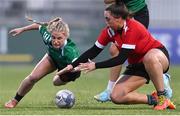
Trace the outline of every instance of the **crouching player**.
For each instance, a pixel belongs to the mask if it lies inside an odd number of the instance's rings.
[[[59,70],[65,67],[69,64],[71,63],[79,57],[79,52],[76,46],[69,38],[69,29],[68,24],[64,22],[61,18],[56,18],[46,23],[39,23],[37,22],[27,26],[11,30],[10,33],[14,36],[20,34],[25,31],[34,30],[38,30],[39,28],[39,31],[42,36],[43,41],[48,51],[41,60],[35,67],[33,70],[21,83],[14,98],[4,104],[6,108],[14,108],[20,101],[32,88],[35,84],[37,82],[48,74],[58,69]],[[58,76],[56,75],[53,79],[53,84],[56,86],[63,85],[71,81],[73,81],[80,76],[80,71],[76,72],[71,72]]]
[[[97,40],[93,46],[85,52],[73,63],[57,73],[59,75],[66,73],[73,70],[76,66],[80,67],[80,70],[84,70],[87,72],[94,71],[92,70],[103,68],[108,68],[123,64],[128,59],[128,65],[124,72],[116,82],[110,96],[112,102],[116,104],[145,104],[154,105],[153,109],[156,110],[175,109],[176,107],[166,95],[167,93],[164,86],[163,79],[163,73],[166,73],[168,71],[170,62],[169,61],[169,57],[168,52],[164,46],[164,45],[154,38],[150,33],[142,24],[131,18],[131,13],[129,13],[126,7],[122,4],[112,4],[105,9],[104,14],[106,25],[102,30],[97,39]],[[91,61],[87,62],[89,58],[90,59],[94,59],[98,54],[100,54],[106,45],[113,42],[118,46],[119,53],[116,57],[100,62],[95,63]],[[144,85],[150,81],[151,80],[156,90],[156,92],[150,95],[137,92],[136,90]]]
[[[127,7],[129,11],[133,12],[133,18],[138,21],[142,24],[147,28],[148,28],[149,24],[149,11],[146,3],[145,0],[104,0],[104,3],[107,4],[118,4],[116,3],[120,2],[126,6]],[[112,91],[113,87],[115,83],[118,78],[122,68],[121,64],[120,66],[112,67],[110,70],[110,76],[106,89],[100,93],[94,96],[95,100],[102,102],[106,102],[111,100],[110,97],[110,95]],[[166,73],[162,75],[164,76],[163,77],[164,85],[166,92],[166,97],[171,98],[173,94],[172,90],[169,83],[170,83],[170,75]],[[111,44],[110,48],[109,50],[112,57],[114,57],[118,55],[119,51],[115,44]]]

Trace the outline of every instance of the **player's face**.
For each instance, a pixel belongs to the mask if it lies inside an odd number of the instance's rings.
[[[111,29],[117,30],[123,26],[124,25],[120,25],[122,21],[121,18],[115,18],[111,15],[110,11],[104,11],[104,15],[106,22],[106,24],[107,26],[113,28]]]
[[[66,39],[66,37],[64,33],[60,33],[60,32],[53,31],[51,34],[52,38],[52,46],[57,49],[61,48],[63,46]]]

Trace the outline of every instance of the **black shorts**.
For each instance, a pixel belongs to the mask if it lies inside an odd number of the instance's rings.
[[[148,28],[149,24],[149,13],[147,5],[146,6],[134,14],[134,19],[138,21],[142,24],[147,28]]]
[[[146,71],[144,64],[141,62],[142,63],[132,64],[128,65],[123,73],[125,75],[131,75],[144,77],[147,81],[146,84],[148,84],[150,80],[150,78],[147,72]],[[170,63],[169,56],[167,49],[164,47],[160,47],[162,48],[156,48],[159,49],[164,53]],[[169,70],[169,66],[166,71],[162,72],[165,73]]]
[[[79,78],[81,74],[80,70],[79,72],[69,72],[64,74],[60,76],[61,81],[66,82],[74,81],[78,78]]]
[[[79,78],[81,74],[80,70],[79,72],[69,72],[64,74],[60,76],[61,81],[66,82],[74,81],[78,78]],[[59,71],[63,68],[59,68],[57,64],[50,54],[47,54],[51,57],[51,61],[50,62],[54,64],[54,65],[58,70]]]

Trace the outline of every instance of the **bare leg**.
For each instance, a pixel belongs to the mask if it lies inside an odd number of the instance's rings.
[[[36,66],[32,72],[31,73],[31,74],[26,77],[21,83],[14,98],[9,101],[5,103],[5,107],[8,108],[14,108],[23,97],[24,96],[30,91],[36,82],[43,78],[43,77],[51,72],[52,72],[56,69],[53,63],[52,62],[50,57],[46,54],[42,59]]]
[[[135,90],[142,86],[146,83],[146,79],[142,77],[136,76],[131,76],[125,75],[123,76],[117,80],[117,81],[114,87],[111,95],[111,99],[113,103],[120,104],[148,104],[148,102],[147,95],[138,93],[139,92],[135,92]]]
[[[110,69],[110,75],[109,80],[107,86],[107,87],[104,91],[99,94],[95,95],[94,98],[98,101],[105,102],[110,100],[110,94],[113,88],[115,83],[119,76],[122,68],[122,65],[117,66],[113,67]],[[109,51],[112,57],[114,57],[118,55],[119,54],[119,50],[118,49],[115,45],[115,44],[112,43],[109,49]]]
[[[120,76],[121,68],[122,70],[122,65],[117,66],[113,67],[110,69],[110,76],[109,80],[110,80],[115,82],[118,78]],[[109,50],[112,57],[116,57],[119,53],[119,51],[117,47],[116,48],[115,44],[111,44],[111,45]]]
[[[68,82],[64,82],[60,79],[59,75],[55,75],[53,79],[53,83],[55,87],[56,86],[64,85]]]
[[[164,53],[161,50],[157,49],[151,49],[144,57],[143,62],[145,66],[146,71],[148,72],[149,76],[153,83],[157,91],[158,99],[157,105],[153,108],[156,110],[163,110],[169,107],[169,108],[174,109],[175,109],[175,105],[168,99],[166,97],[166,92],[164,87],[163,78],[163,72],[168,69],[169,64],[168,60]]]
[[[163,76],[163,71],[165,71],[168,67],[169,63],[167,58],[166,57],[163,52],[157,49],[153,49],[149,51],[144,57],[143,63],[144,63],[147,73],[148,71],[149,76],[153,83],[157,91],[164,91]]]
[[[46,75],[52,72],[56,69],[54,65],[51,61],[51,59],[48,55],[47,53],[42,59],[36,66],[31,73],[31,74],[26,77],[21,83],[20,87],[18,89],[17,93],[22,96],[26,95],[32,88],[36,82],[43,78]]]

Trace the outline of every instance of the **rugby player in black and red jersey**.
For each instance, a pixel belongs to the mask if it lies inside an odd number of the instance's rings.
[[[60,75],[72,70],[77,66],[80,68],[77,70],[84,70],[88,72],[96,69],[113,67],[119,65],[123,64],[128,59],[128,65],[124,72],[116,82],[111,94],[111,101],[116,104],[145,104],[154,105],[154,110],[164,110],[168,108],[175,109],[175,105],[166,97],[166,93],[163,82],[163,73],[167,72],[169,68],[169,56],[168,52],[161,42],[155,39],[142,24],[135,20],[130,18],[131,16],[124,4],[113,4],[105,9],[104,14],[107,26],[103,28],[93,47],[92,47],[80,56],[76,61],[69,65],[65,68],[58,72],[57,75]],[[109,42],[114,42],[118,48],[119,54],[115,57],[105,61],[94,63],[96,62],[90,61],[88,63],[88,59],[92,59],[96,57],[103,49]],[[151,80],[157,92],[157,95],[148,95],[137,92],[136,90],[146,84]]]

